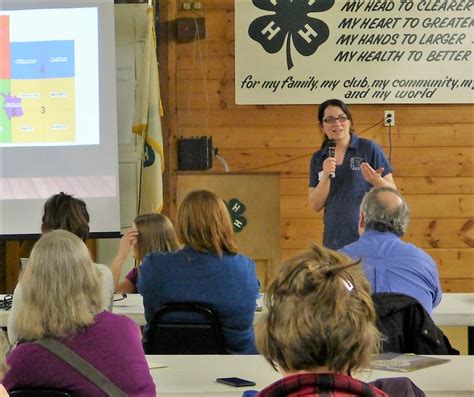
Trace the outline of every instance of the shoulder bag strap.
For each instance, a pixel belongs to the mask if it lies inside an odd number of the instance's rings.
[[[55,339],[51,338],[40,339],[34,342],[42,346],[63,360],[102,390],[109,396],[118,397],[126,397],[126,394],[119,389],[116,385],[96,368],[62,343]]]

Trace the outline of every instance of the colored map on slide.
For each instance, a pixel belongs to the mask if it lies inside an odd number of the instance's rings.
[[[37,143],[42,144],[68,142],[75,142],[75,76],[74,41],[70,40],[39,41],[19,42],[10,41],[10,16],[0,16],[0,144],[20,144]]]

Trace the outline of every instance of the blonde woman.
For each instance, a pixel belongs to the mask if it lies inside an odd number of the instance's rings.
[[[165,215],[153,213],[136,216],[132,227],[123,236],[120,241],[118,251],[111,265],[111,269],[114,279],[115,291],[121,293],[135,293],[138,291],[136,286],[140,267],[134,267],[125,277],[125,279],[119,282],[122,266],[130,251],[139,264],[141,263],[146,255],[151,252],[172,252],[179,249],[179,244],[173,224]]]
[[[89,214],[86,205],[84,201],[62,192],[52,196],[45,202],[43,212],[41,230],[43,234],[47,233],[52,230],[60,229],[67,230],[79,237],[83,241],[87,240],[89,233]],[[113,293],[114,293],[112,273],[108,267],[102,264],[93,264],[100,271],[102,302],[102,308],[108,310],[112,308]],[[17,339],[17,332],[14,325],[16,314],[23,302],[22,281],[20,280],[14,291],[11,311],[8,320],[8,337],[11,344],[15,343]]]
[[[185,245],[183,249],[170,253],[155,252],[146,256],[142,263],[140,276],[138,280],[138,291],[143,297],[147,323],[149,323],[155,310],[167,302],[198,302],[210,306],[218,315],[223,332],[226,348],[229,353],[244,354],[256,353],[254,342],[253,322],[258,286],[254,262],[249,258],[238,253],[231,222],[225,203],[212,192],[205,190],[198,190],[190,193],[185,197],[179,209],[177,226],[179,239]]]
[[[139,329],[130,319],[102,310],[102,303],[100,287],[100,273],[92,263],[88,249],[78,237],[67,231],[57,230],[45,234],[35,245],[27,268],[22,278],[23,292],[23,305],[19,308],[15,324],[20,341],[7,358],[8,370],[4,378],[4,384],[8,391],[21,388],[52,388],[68,390],[74,396],[104,396],[102,391],[63,360],[34,342],[46,338],[56,339],[92,365],[128,396],[155,396],[155,388],[148,369],[141,343]]]

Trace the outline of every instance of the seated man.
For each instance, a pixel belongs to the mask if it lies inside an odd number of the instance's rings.
[[[436,264],[432,258],[421,249],[413,245],[402,241],[401,238],[405,233],[409,219],[409,213],[408,206],[399,192],[390,187],[372,188],[365,196],[361,204],[359,220],[359,240],[344,247],[340,250],[355,259],[362,259],[365,273],[371,284],[374,293],[379,292],[394,292],[408,295],[418,300],[431,315],[433,308],[439,304],[442,294]]]

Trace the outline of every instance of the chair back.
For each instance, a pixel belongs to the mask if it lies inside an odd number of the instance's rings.
[[[73,397],[73,395],[68,392],[60,390],[52,389],[19,389],[17,390],[12,390],[8,393],[10,397]]]
[[[459,352],[451,346],[449,340],[435,324],[430,316],[421,304],[414,298],[403,294],[393,293],[374,293],[372,296],[375,306],[377,314],[377,327],[384,337],[381,347],[381,352],[409,353],[418,354],[446,355],[459,354]]]
[[[146,354],[165,354],[169,355],[178,354],[227,354],[221,328],[216,314],[208,307],[200,303],[188,302],[180,302],[178,303],[169,303],[162,306],[155,311],[152,317],[148,330],[144,336],[144,349]],[[185,319],[188,315],[190,320]]]

